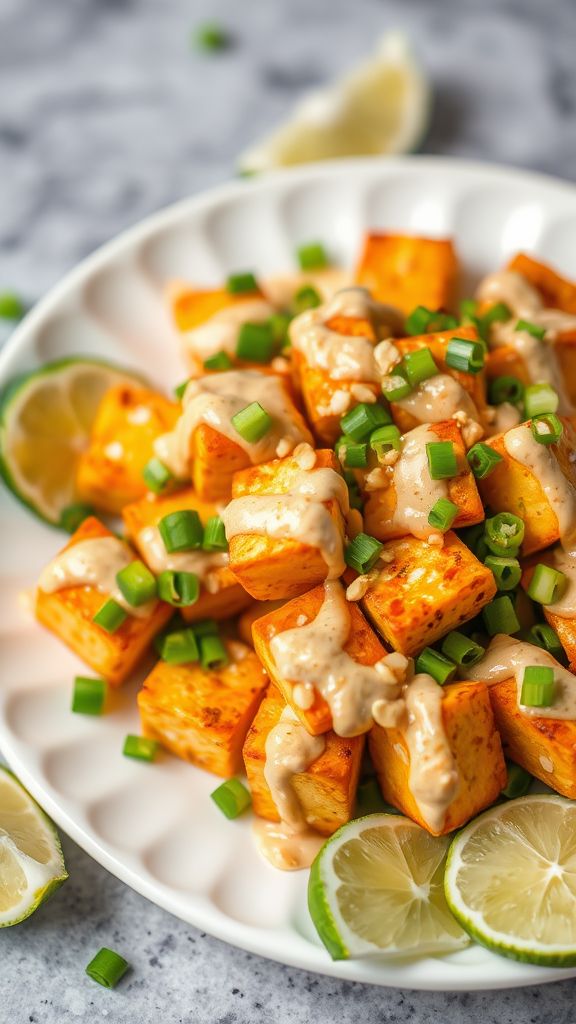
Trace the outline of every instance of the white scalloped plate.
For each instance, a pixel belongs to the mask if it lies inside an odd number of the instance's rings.
[[[333,963],[316,938],[306,907],[307,873],[280,874],[263,862],[253,846],[249,821],[226,822],[209,798],[216,779],[166,755],[154,766],[139,764],[121,756],[124,734],[138,729],[135,702],[137,679],[122,691],[112,712],[99,721],[72,715],[68,709],[72,677],[83,665],[52,636],[34,624],[17,595],[33,585],[40,568],[59,547],[62,537],[36,520],[3,491],[0,495],[1,574],[0,579],[0,748],[15,771],[55,821],[104,866],[148,898],[190,923],[235,945],[291,965],[342,978],[392,986],[439,990],[469,990],[524,985],[576,976],[576,971],[538,968],[498,958],[477,946],[448,957],[393,964],[379,960]],[[88,259],[47,296],[23,322],[0,357],[0,383],[53,357],[81,353],[104,356],[141,369],[161,386],[171,387],[184,376],[175,335],[161,301],[162,286],[171,276],[212,284],[232,270],[251,268],[262,274],[290,269],[296,244],[320,238],[337,261],[352,264],[364,229],[372,227],[454,236],[470,283],[519,248],[534,251],[576,276],[576,188],[548,178],[494,167],[433,158],[348,161],[307,167],[257,180],[236,183],[183,202],[145,221]]]

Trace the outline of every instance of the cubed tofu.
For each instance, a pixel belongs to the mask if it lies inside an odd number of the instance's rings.
[[[436,435],[439,441],[452,441],[458,464],[458,474],[447,481],[448,498],[458,506],[459,512],[453,524],[455,528],[473,525],[483,521],[485,514],[474,476],[466,457],[466,451],[460,428],[454,419],[430,425],[429,430]],[[405,529],[393,521],[397,499],[392,470],[389,470],[390,484],[384,488],[368,491],[365,496],[364,517],[365,532],[383,541],[405,535]]]
[[[146,618],[128,617],[115,633],[109,634],[92,620],[94,616],[106,601],[106,597],[93,586],[73,586],[50,593],[37,589],[35,609],[38,620],[54,633],[76,653],[80,658],[113,686],[121,684],[145,655],[154,637],[168,621],[173,613],[173,608],[159,601],[150,615]],[[67,549],[84,540],[112,536],[111,532],[93,516],[83,522],[63,550]]]
[[[422,816],[418,805],[409,788],[410,753],[401,729],[374,726],[369,735],[369,748],[384,799],[433,834],[446,834],[463,825],[495,800],[505,785],[507,776],[500,738],[494,722],[488,689],[484,683],[453,683],[443,688],[442,715],[445,734],[457,767],[460,781],[457,794],[447,809],[443,828],[435,833]]]
[[[167,290],[167,297],[174,322],[180,332],[187,332],[203,325],[222,310],[243,304],[252,304],[254,300],[263,298],[262,291],[258,288],[254,291],[236,294],[232,293],[225,288],[203,289],[192,287],[182,282],[177,281],[171,283]]]
[[[409,314],[418,304],[433,310],[450,307],[453,301],[458,270],[458,264],[452,241],[448,239],[436,239],[413,236],[377,233],[370,233],[365,238],[363,250],[356,272],[356,281],[370,290],[376,299],[394,305]]]
[[[304,772],[293,775],[292,785],[300,803],[307,823],[323,835],[331,835],[352,817],[364,743],[364,736],[343,739],[330,730],[325,736],[325,750]],[[262,702],[248,733],[244,747],[244,762],[252,796],[253,808],[257,815],[271,821],[279,822],[279,816],[264,775],[266,756],[265,746],[268,735],[280,718],[286,702],[275,686],[271,685]]]
[[[292,356],[298,386],[301,391],[309,422],[312,426],[314,434],[320,444],[333,445],[341,434],[340,421],[343,415],[359,403],[358,395],[364,400],[378,397],[381,393],[379,384],[373,381],[361,382],[346,380],[334,380],[326,370],[307,365],[302,354],[294,349]]]
[[[547,622],[555,631],[571,665],[576,665],[576,619],[566,618],[552,612],[547,605],[542,605],[541,609]],[[524,564],[521,583],[526,592],[532,578],[535,566],[539,563],[549,565],[553,568],[558,568],[555,563],[555,559],[551,555],[554,548],[531,558],[528,563]]]
[[[258,533],[236,535],[229,540],[230,569],[248,593],[257,600],[272,600],[292,597],[305,592],[324,580],[328,573],[328,567],[319,548],[291,539],[281,539]],[[238,498],[253,495],[282,495],[288,493],[302,469],[297,457],[289,456],[238,473],[234,476],[232,496]],[[329,468],[339,473],[339,464],[332,450],[318,450],[314,469]],[[344,543],[344,520],[338,501],[331,500],[325,504]]]
[[[408,656],[416,655],[424,646],[430,646],[446,633],[473,617],[495,596],[496,586],[493,575],[469,550],[453,531],[445,535],[443,548],[438,548],[411,536],[387,542],[383,551],[385,565],[370,582],[361,603],[362,609],[378,631],[392,648]]]
[[[522,712],[518,705],[516,680],[511,678],[490,686],[489,692],[496,724],[501,736],[505,755],[562,795],[576,800],[576,721],[559,719],[533,717]]]
[[[525,253],[517,253],[508,264],[507,269],[522,274],[539,293],[545,306],[551,308],[559,309],[570,314],[576,315],[576,283],[570,281],[563,277],[552,267]]]
[[[255,649],[270,676],[307,729],[313,735],[321,734],[332,728],[332,717],[328,704],[320,694],[316,691],[314,702],[309,709],[303,709],[293,701],[293,690],[294,682],[279,675],[271,649],[271,642],[274,636],[284,631],[305,625],[314,620],[320,611],[325,597],[324,587],[319,586],[285,604],[280,608],[253,622],[252,633]],[[349,635],[343,650],[360,665],[373,665],[386,654],[386,650],[355,603],[349,601],[350,625]]]
[[[237,623],[238,637],[245,643],[253,647],[254,643],[252,633],[252,627],[255,621],[260,618],[281,607],[286,602],[283,600],[275,601],[254,601],[248,609],[243,612],[239,617]]]
[[[210,517],[218,514],[218,505],[200,500],[192,488],[186,488],[166,496],[155,496],[149,493],[144,499],[124,507],[123,516],[127,535],[146,563],[149,559],[148,549],[142,538],[142,531],[151,526],[157,526],[160,520],[171,513],[182,510],[196,510],[204,526]],[[252,604],[252,599],[238,582],[227,564],[207,570],[197,602],[180,610],[186,621],[194,622],[208,617],[218,619],[232,617]],[[149,565],[153,571],[158,571],[154,565]],[[211,556],[206,552],[207,562]]]
[[[102,399],[91,432],[89,447],[80,457],[77,470],[76,485],[80,500],[112,514],[120,513],[125,504],[145,495],[147,488],[141,473],[153,454],[153,443],[158,436],[173,429],[179,414],[179,406],[162,395],[148,389],[134,385],[120,385],[109,390]]]
[[[526,386],[533,383],[527,366],[522,356],[512,345],[502,345],[491,350],[486,357],[486,378],[491,381],[501,376],[515,376]],[[576,404],[576,332],[568,332],[557,337],[553,344],[554,350],[561,375],[565,393],[572,404]]]
[[[560,536],[558,519],[536,475],[527,467],[512,457],[505,447],[505,434],[501,433],[489,438],[487,442],[503,459],[489,475],[477,482],[484,502],[491,510],[492,514],[504,511],[518,515],[525,523],[525,531],[522,554],[527,555],[545,548],[559,540]],[[564,429],[560,441],[548,448],[556,460],[561,471],[572,485],[576,487],[576,464],[570,460],[576,446],[576,418],[561,417]]]
[[[159,661],[144,682],[138,696],[138,703],[144,735],[158,740],[165,748],[184,760],[222,777],[230,777],[242,770],[242,749],[246,735],[268,683],[267,677],[258,659],[250,648],[236,641],[226,641],[229,663],[221,669],[206,671],[197,663],[174,665]]]

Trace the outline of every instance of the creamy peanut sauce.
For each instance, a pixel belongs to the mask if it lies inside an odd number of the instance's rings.
[[[223,511],[222,516],[228,541],[239,534],[258,534],[299,541],[319,550],[328,568],[328,579],[336,578],[344,572],[345,567],[342,535],[325,502],[337,501],[345,517],[349,510],[349,494],[345,481],[334,469],[327,468],[301,468],[288,492],[280,494],[253,494],[232,499]]]
[[[494,637],[482,659],[473,666],[463,668],[459,670],[463,679],[484,681],[487,685],[492,685],[514,677],[516,682],[518,705],[523,714],[531,717],[576,720],[576,677],[559,663],[546,651],[527,642],[518,640],[503,634],[499,634]],[[530,666],[551,666],[554,670],[555,689],[553,706],[545,707],[526,707],[520,703],[523,678],[525,668]]]
[[[403,731],[410,755],[409,788],[426,823],[436,832],[441,831],[444,825],[447,808],[457,795],[459,784],[459,775],[456,763],[448,742],[443,724],[442,711],[443,690],[429,674],[417,674],[405,689],[406,708],[408,721]]]
[[[173,431],[160,436],[154,443],[155,454],[179,480],[189,477],[191,454],[191,440],[196,427],[201,423],[207,424],[219,433],[233,441],[247,453],[252,463],[257,464],[275,458],[280,441],[287,455],[299,442],[308,442],[312,439],[308,430],[295,422],[293,405],[280,378],[254,370],[242,370],[209,375],[189,382],[183,397],[183,410]],[[272,418],[272,427],[258,442],[248,442],[235,430],[231,417],[253,402],[259,402]]]
[[[393,482],[396,495],[396,506],[392,520],[394,525],[421,539],[427,539],[438,536],[438,531],[429,525],[428,516],[436,501],[448,496],[448,485],[445,479],[433,480],[429,471],[426,448],[426,444],[439,441],[438,435],[429,430],[428,424],[424,424],[408,432],[403,436],[401,453],[393,468]]]
[[[90,586],[107,595],[119,604],[131,615],[138,618],[147,618],[154,609],[156,602],[152,601],[137,607],[130,605],[121,592],[116,582],[116,575],[134,560],[134,555],[125,543],[115,537],[100,537],[80,541],[59,554],[41,573],[38,585],[43,592],[52,593],[69,587]]]
[[[546,610],[562,618],[571,619],[576,617],[576,550],[567,551],[559,545],[543,555],[546,564],[565,574],[567,581],[563,592],[557,601],[546,605]]]
[[[480,416],[475,404],[470,395],[456,379],[447,374],[440,373],[422,382],[411,394],[394,404],[412,415],[422,424],[438,423],[459,416],[462,423],[462,433],[466,445],[471,446],[483,436],[484,431],[479,422]]]
[[[377,336],[382,337],[402,331],[403,319],[398,310],[375,301],[366,289],[359,287],[351,287],[339,291],[332,299],[318,307],[302,313],[291,322],[289,330],[292,346],[303,355],[308,366],[327,371],[333,381],[344,380],[367,382],[379,382],[380,374],[375,358],[375,347],[371,339],[358,336],[346,336],[330,329],[327,325],[331,318],[338,316],[367,319],[375,325]]]
[[[317,290],[323,301],[330,300],[336,292],[353,285],[353,277],[349,270],[338,267],[330,266],[323,269],[282,273],[265,279],[261,284],[264,293],[267,299],[280,309],[290,309],[297,291],[304,286],[310,285]]]
[[[227,552],[210,552],[199,549],[181,552],[168,553],[166,549],[157,525],[150,525],[139,531],[136,542],[137,547],[150,569],[157,575],[165,571],[187,572],[196,574],[210,593],[216,593],[219,588],[216,570],[228,564],[229,557]]]
[[[520,410],[510,402],[503,402],[494,408],[494,418],[491,425],[490,435],[497,433],[505,432],[511,429],[517,425],[522,421],[522,416]]]
[[[507,432],[503,439],[507,453],[530,470],[539,482],[553,511],[557,517],[561,541],[564,546],[576,543],[576,489],[564,474],[552,450],[553,446],[543,445],[536,441],[528,424],[523,424]]]
[[[219,310],[203,324],[180,335],[186,353],[199,368],[203,370],[203,364],[206,359],[224,350],[230,357],[235,357],[240,327],[245,323],[262,323],[275,313],[275,307],[263,298],[253,298],[244,300]]]

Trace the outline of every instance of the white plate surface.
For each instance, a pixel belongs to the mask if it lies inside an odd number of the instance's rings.
[[[255,850],[248,821],[226,822],[208,796],[217,781],[211,776],[166,755],[153,767],[128,760],[120,753],[125,733],[138,730],[135,702],[138,680],[121,690],[112,713],[94,720],[69,713],[71,680],[84,666],[53,637],[35,624],[18,599],[21,591],[34,585],[39,570],[61,545],[61,535],[38,522],[3,490],[0,496],[0,749],[32,793],[67,833],[120,879],[177,916],[233,944],[290,965],[351,980],[433,990],[462,990],[517,986],[575,976],[576,970],[551,970],[519,964],[494,956],[476,945],[449,957],[402,963],[368,962],[333,963],[317,939],[306,909],[307,873],[283,874],[266,865]],[[12,375],[63,355],[83,353],[106,357],[139,369],[160,386],[170,388],[185,376],[176,337],[162,304],[162,286],[173,276],[205,284],[218,283],[227,272],[250,268],[263,275],[290,269],[296,244],[320,238],[336,261],[352,265],[365,228],[375,228],[454,236],[469,284],[520,248],[532,250],[576,277],[576,188],[552,179],[488,166],[431,158],[359,160],[304,168],[263,179],[233,184],[169,208],[109,244],[71,273],[23,322],[0,357],[0,386]]]

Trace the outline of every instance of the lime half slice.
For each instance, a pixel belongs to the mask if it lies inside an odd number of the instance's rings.
[[[34,912],[68,877],[58,836],[52,824],[12,774],[0,765],[0,927],[16,924]]]
[[[457,834],[450,848],[445,879],[446,896],[453,913],[469,934],[484,946],[512,959],[548,966],[576,966],[576,803],[558,796],[534,795],[507,802],[486,811]]]
[[[55,525],[59,524],[63,510],[78,500],[75,487],[76,468],[79,456],[88,444],[90,431],[100,402],[105,392],[114,385],[143,381],[125,371],[96,360],[70,357],[47,364],[38,370],[23,376],[9,384],[0,398],[0,473],[15,496],[42,518]]]
[[[322,848],[311,869],[308,893],[309,910],[319,935],[334,960],[371,956],[405,957],[451,952],[467,945],[469,940],[448,909],[443,892],[444,863],[450,840],[445,837],[433,837],[414,822],[395,814],[374,814],[353,821],[342,827]]]

